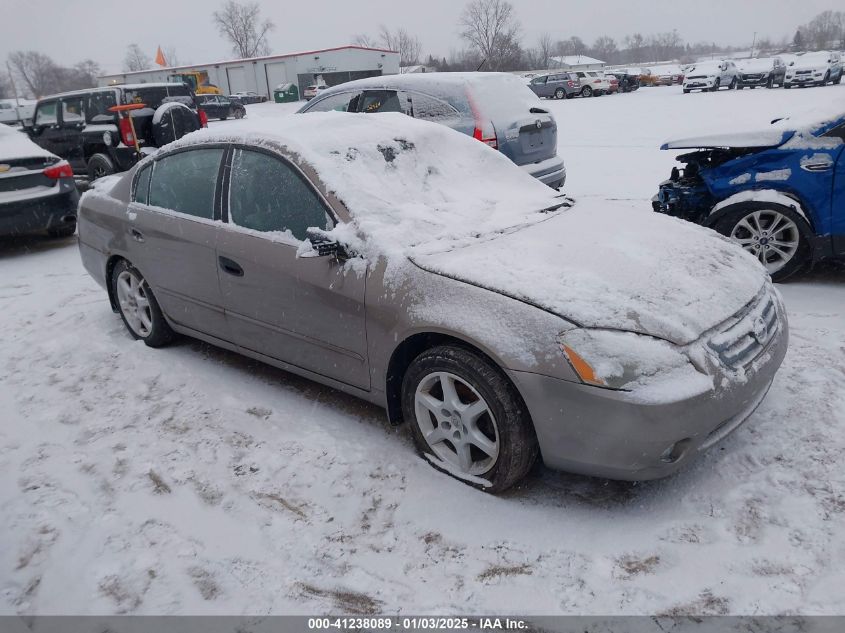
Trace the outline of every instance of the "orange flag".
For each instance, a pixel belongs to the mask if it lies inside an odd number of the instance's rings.
[[[160,46],[159,45],[155,59],[156,64],[163,67],[168,65]]]

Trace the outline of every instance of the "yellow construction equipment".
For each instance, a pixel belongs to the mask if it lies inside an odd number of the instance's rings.
[[[181,82],[187,84],[195,94],[222,94],[221,90],[216,86],[210,83],[207,71],[200,71],[192,70],[168,75],[168,82],[175,83]]]

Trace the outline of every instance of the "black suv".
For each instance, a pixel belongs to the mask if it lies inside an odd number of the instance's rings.
[[[207,94],[202,94],[195,97],[200,109],[206,114],[208,118],[214,118],[222,120],[232,117],[239,119],[245,116],[246,110],[243,104],[238,99],[221,95]]]
[[[142,157],[146,150],[163,146],[207,124],[207,117],[198,107],[195,96],[184,83],[151,83],[132,85],[122,85],[64,93],[38,99],[31,125],[25,128],[30,138],[41,147],[67,160],[75,173],[87,174],[92,180],[116,172],[128,170]],[[109,111],[113,106],[141,104],[145,107],[120,113]],[[136,149],[130,117],[141,153]]]

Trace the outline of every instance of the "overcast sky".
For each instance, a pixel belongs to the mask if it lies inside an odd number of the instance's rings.
[[[102,0],[41,0],[34,2],[5,0],[0,15],[0,57],[4,60],[10,51],[34,49],[45,53],[67,66],[86,57],[97,61],[106,72],[121,72],[126,46],[135,41],[153,58],[157,46],[174,47],[182,63],[200,63],[232,58],[230,46],[218,35],[211,22],[211,13],[223,0],[136,0],[129,2]],[[609,35],[619,40],[633,32],[648,33],[676,30],[688,42],[704,41],[749,46],[753,35],[792,38],[796,25],[805,23],[821,11],[841,7],[839,0],[572,0],[512,0],[522,26],[524,46],[532,46],[541,32],[548,31],[557,40],[577,35],[590,44],[598,35]],[[449,51],[461,47],[457,24],[464,0],[426,0],[422,2],[404,2],[400,0],[274,0],[259,0],[264,14],[277,24],[269,39],[272,53],[285,53],[350,44],[357,33],[376,34],[380,23],[393,27],[403,26],[421,39],[424,54],[448,55]]]

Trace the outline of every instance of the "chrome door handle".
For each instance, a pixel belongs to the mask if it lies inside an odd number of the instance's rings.
[[[135,241],[140,242],[145,242],[144,237],[142,233],[136,229],[135,228],[131,228],[130,230],[130,234]]]
[[[820,172],[830,170],[833,166],[833,161],[827,162],[820,162],[806,163],[801,165],[801,169],[810,172]]]

